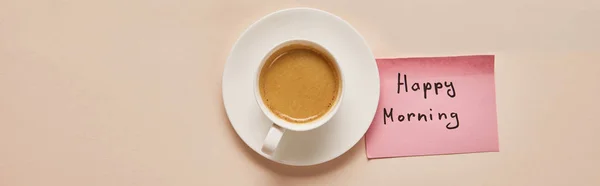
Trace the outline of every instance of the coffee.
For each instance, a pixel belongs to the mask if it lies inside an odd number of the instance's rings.
[[[329,111],[335,104],[341,90],[341,80],[339,70],[336,65],[331,56],[312,47],[301,45],[290,45],[273,52],[267,59],[260,72],[259,79],[259,85],[261,97],[266,106],[276,115],[281,118],[290,122],[299,124],[313,121],[318,119]]]

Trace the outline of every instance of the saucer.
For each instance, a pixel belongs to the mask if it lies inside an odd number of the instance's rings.
[[[253,24],[242,34],[233,47],[227,60],[223,74],[222,85],[223,100],[227,115],[235,131],[246,144],[257,153],[270,160],[287,165],[302,166],[313,165],[323,163],[333,159],[343,154],[353,147],[362,137],[369,127],[375,114],[379,99],[379,76],[377,66],[374,57],[362,36],[350,25],[340,18],[325,11],[309,8],[292,8],[274,12],[262,18]],[[345,96],[336,115],[327,123],[316,129],[303,132],[286,131],[276,151],[272,157],[268,156],[261,151],[262,144],[272,123],[261,111],[254,97],[253,82],[257,70],[262,58],[275,46],[288,39],[302,39],[316,42],[329,49],[332,54],[338,58],[339,64],[345,76]]]

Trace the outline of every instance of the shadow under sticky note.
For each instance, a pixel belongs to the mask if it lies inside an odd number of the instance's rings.
[[[380,76],[380,99],[376,114],[372,123],[365,136],[367,157],[374,158],[449,154],[481,152],[499,152],[494,75],[494,55],[489,55],[471,56],[377,59]]]

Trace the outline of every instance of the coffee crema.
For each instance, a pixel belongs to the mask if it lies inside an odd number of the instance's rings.
[[[259,74],[259,85],[261,97],[266,106],[276,115],[281,118],[290,122],[299,124],[314,121],[327,113],[336,103],[341,87],[341,80],[339,72],[331,57],[311,47],[300,45],[291,45],[282,48],[276,51],[270,56],[267,59]]]

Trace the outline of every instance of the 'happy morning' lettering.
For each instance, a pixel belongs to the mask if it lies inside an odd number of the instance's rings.
[[[454,85],[452,81],[426,82],[409,82],[406,74],[398,73],[397,90],[397,95],[413,92],[423,93],[423,99],[426,99],[431,96],[446,95],[451,99],[457,96]],[[439,121],[444,121],[451,120],[446,125],[446,129],[455,129],[459,127],[459,120],[458,113],[454,112],[447,113],[439,112],[434,112],[431,107],[427,113],[410,112],[406,113],[398,113],[394,114],[393,108],[383,108],[384,126],[389,122],[403,122],[420,121],[424,122]]]

